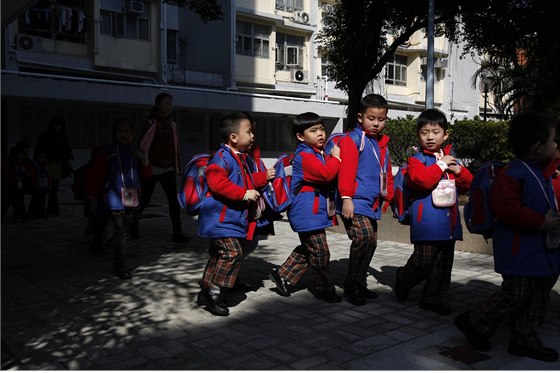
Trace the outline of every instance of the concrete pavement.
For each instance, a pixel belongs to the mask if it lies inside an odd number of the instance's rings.
[[[440,316],[417,308],[421,288],[413,289],[408,302],[399,302],[392,292],[396,267],[404,265],[413,248],[403,239],[399,242],[381,231],[379,245],[370,269],[369,288],[378,292],[379,298],[359,308],[348,303],[326,304],[315,299],[307,289],[312,277],[307,273],[297,290],[290,298],[279,297],[267,276],[272,267],[283,262],[297,243],[297,236],[286,221],[276,222],[276,235],[264,240],[242,266],[241,277],[255,286],[256,292],[230,294],[227,299],[231,314],[228,318],[213,316],[196,305],[197,285],[207,258],[207,241],[196,238],[189,244],[171,243],[171,226],[160,187],[156,187],[156,197],[141,221],[141,240],[132,240],[129,256],[135,277],[129,281],[121,281],[112,274],[111,246],[102,257],[88,251],[89,237],[84,236],[86,222],[78,203],[71,200],[69,185],[62,184],[62,215],[23,223],[7,218],[2,225],[2,368],[23,370],[70,369],[120,370],[129,369],[160,370],[395,370],[524,370],[559,370],[560,363],[547,363],[507,354],[509,330],[504,330],[494,338],[492,351],[482,354],[472,350],[453,323],[453,318],[494,292],[502,281],[493,270],[492,257],[487,254],[457,251],[448,303],[455,310],[451,316]],[[339,294],[346,269],[349,241],[345,234],[329,231],[328,239],[331,250],[331,270]],[[546,344],[560,350],[560,286],[559,282],[551,293],[551,304],[546,321],[538,331]],[[189,236],[196,237],[196,219],[184,215],[183,226]]]

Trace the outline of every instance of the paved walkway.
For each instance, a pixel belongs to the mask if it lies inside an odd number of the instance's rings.
[[[275,223],[277,235],[261,241],[259,248],[247,259],[241,271],[241,276],[256,287],[257,291],[244,294],[233,294],[227,298],[231,315],[225,318],[213,316],[195,304],[199,280],[207,257],[205,240],[195,238],[191,244],[171,244],[170,224],[163,201],[157,199],[146,211],[141,223],[142,240],[131,241],[130,263],[134,270],[134,280],[122,281],[112,275],[111,247],[103,256],[95,256],[88,251],[89,237],[84,236],[86,222],[79,205],[72,201],[67,185],[62,186],[62,216],[21,223],[7,218],[2,225],[2,369],[12,369],[187,370],[233,369],[238,370],[415,370],[447,370],[466,369],[489,370],[559,370],[560,363],[548,363],[512,356],[507,353],[509,330],[504,330],[493,339],[493,351],[481,354],[471,349],[453,324],[453,317],[495,292],[501,279],[494,273],[492,257],[484,254],[457,252],[448,302],[455,312],[449,316],[441,316],[418,309],[419,289],[415,289],[407,302],[399,302],[392,292],[396,267],[404,264],[413,249],[410,244],[381,240],[372,263],[369,288],[378,292],[379,298],[358,308],[345,301],[332,305],[317,301],[306,288],[311,279],[308,273],[299,288],[289,299],[277,295],[267,275],[273,266],[281,264],[296,244],[297,236],[285,221]],[[349,241],[344,234],[328,232],[333,275],[339,294],[347,263]],[[546,321],[539,331],[545,343],[560,350],[560,282],[552,292],[551,305]],[[183,224],[188,235],[195,237],[196,221],[185,215]]]

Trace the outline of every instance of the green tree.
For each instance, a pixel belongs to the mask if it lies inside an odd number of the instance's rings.
[[[428,2],[413,0],[338,0],[334,7],[334,12],[325,19],[325,25],[318,38],[323,50],[327,53],[331,64],[328,68],[330,79],[336,82],[336,87],[345,91],[348,95],[348,124],[352,125],[355,120],[357,106],[368,83],[378,76],[389,59],[401,44],[405,43],[415,32],[427,26],[428,20]],[[456,28],[456,22],[459,11],[460,0],[440,0],[435,2],[436,6],[435,24],[446,25],[438,28],[437,32],[441,35],[444,31],[453,32]],[[393,35],[391,39],[387,39],[387,35]]]
[[[560,70],[557,65],[560,60],[560,1],[540,0],[488,0],[484,8],[479,8],[475,2],[465,2],[462,7],[461,18],[465,32],[449,35],[451,39],[465,42],[468,50],[477,50],[489,56],[489,63],[484,67],[497,79],[493,87],[496,100],[503,102],[504,108],[519,111],[533,110],[560,113]]]
[[[222,8],[222,3],[226,3],[226,0],[176,0],[177,5],[181,7],[187,6],[189,9],[198,14],[203,22],[206,23],[210,21],[222,20],[224,15]],[[171,2],[171,0],[162,0],[165,2]]]

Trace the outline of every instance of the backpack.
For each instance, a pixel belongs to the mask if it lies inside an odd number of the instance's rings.
[[[474,175],[470,188],[469,197],[468,201],[464,207],[463,213],[466,226],[470,233],[476,234],[480,234],[487,238],[491,237],[494,223],[494,216],[491,209],[490,198],[490,194],[492,186],[497,175],[505,168],[506,164],[499,161],[487,161],[481,165]]]
[[[181,207],[191,216],[197,215],[208,192],[208,188],[204,172],[206,167],[211,159],[211,155],[207,153],[201,153],[194,156],[187,164],[184,168],[182,174],[180,190],[178,192],[178,200]]]
[[[90,170],[93,165],[95,159],[101,152],[104,149],[105,145],[93,145],[90,151],[90,160],[84,165],[79,168],[73,172],[73,183],[71,186],[71,191],[72,189],[74,199],[78,201],[84,201],[87,199],[85,191],[86,179],[87,172]]]
[[[281,213],[286,211],[291,204],[290,185],[292,175],[291,174],[293,155],[282,154],[278,158],[274,165],[276,175],[273,181],[270,182],[263,188],[262,195],[267,205],[276,213]]]
[[[412,191],[406,186],[407,176],[407,161],[399,167],[397,172],[394,177],[394,187],[393,185],[394,195],[393,200],[391,204],[391,208],[393,213],[393,217],[397,219],[402,225],[410,225],[410,210],[412,199]],[[414,156],[423,163],[425,163],[425,157],[423,153],[419,152]]]
[[[331,134],[328,138],[324,146],[324,153],[328,155],[329,154],[331,154],[332,149],[336,143],[338,146],[340,139],[341,141],[342,137],[347,135],[347,133],[341,132],[337,132],[335,133],[331,133]]]

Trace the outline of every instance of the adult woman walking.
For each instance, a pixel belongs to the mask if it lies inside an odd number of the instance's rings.
[[[45,153],[47,162],[48,172],[52,179],[52,183],[48,193],[47,214],[53,214],[56,216],[60,216],[60,211],[58,199],[58,192],[61,180],[71,176],[73,158],[71,146],[66,134],[66,120],[62,117],[56,116],[51,118],[48,130],[40,134],[37,140],[34,154]]]
[[[144,124],[139,147],[147,157],[152,166],[152,176],[141,181],[141,201],[140,210],[131,226],[131,238],[139,238],[139,219],[146,206],[150,203],[156,184],[160,182],[168,200],[169,210],[173,230],[172,241],[182,243],[190,241],[190,239],[182,234],[181,213],[177,197],[176,175],[181,173],[181,163],[176,123],[171,119],[172,107],[172,96],[166,93],[159,93],[155,99],[155,103]]]

